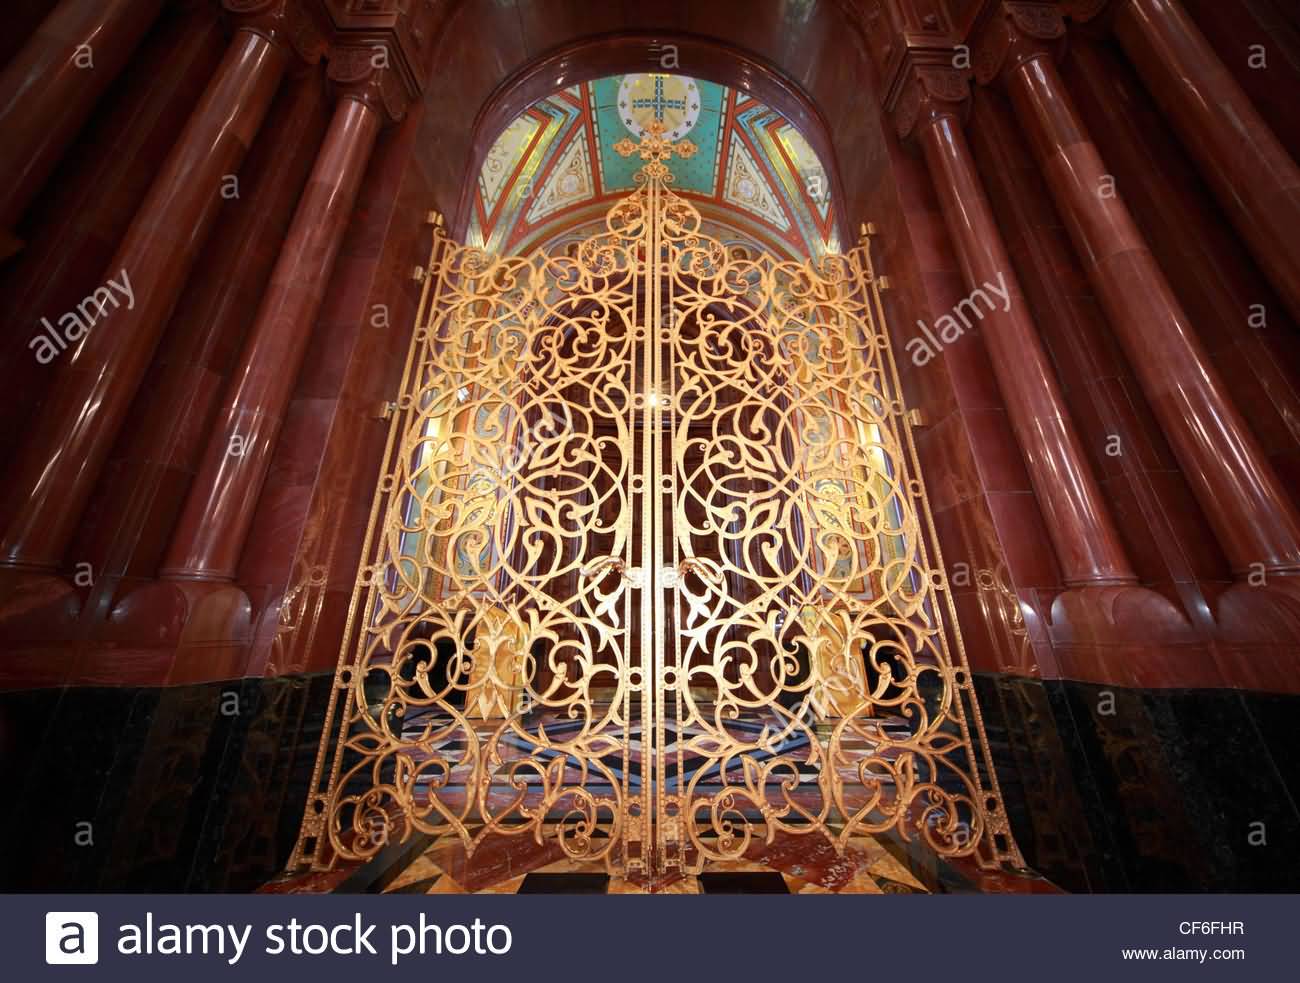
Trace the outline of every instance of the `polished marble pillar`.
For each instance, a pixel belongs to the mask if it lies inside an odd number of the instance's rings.
[[[28,237],[21,253],[0,266],[0,311],[12,329],[0,334],[0,417],[7,425],[0,429],[0,460],[11,462],[62,365],[60,358],[45,366],[35,360],[29,343],[43,316],[55,319],[81,302],[89,286],[99,281],[175,140],[202,95],[228,45],[228,35],[218,13],[207,6],[161,18],[76,139],[76,153],[65,155],[39,198],[40,220],[24,227]]]
[[[0,233],[10,245],[0,245],[0,259],[18,246],[12,229],[89,115],[96,101],[117,75],[162,8],[162,0],[61,0],[0,76],[0,200]]]
[[[1053,369],[1030,313],[986,196],[958,115],[967,98],[965,78],[952,69],[925,67],[915,72],[903,94],[896,117],[903,138],[914,133],[922,148],[966,284],[971,291],[1001,284],[1009,296],[1005,304],[995,301],[981,323],[981,332],[1067,586],[1137,583],[1069,415]]]
[[[270,464],[276,441],[366,167],[383,121],[382,109],[362,93],[345,92],[339,102],[227,393],[160,573],[166,579],[225,581],[233,578]]]
[[[1226,213],[1295,319],[1300,320],[1300,166],[1291,158],[1178,0],[1111,0],[1110,9],[1114,33],[1151,93],[1170,121]]]
[[[104,280],[129,281],[133,298],[103,312],[66,358],[46,407],[25,442],[10,473],[4,533],[0,541],[0,566],[49,572],[59,564],[191,268],[222,203],[222,190],[239,168],[262,123],[294,49],[320,57],[287,3],[266,5],[237,31],[220,66],[158,175],[104,275]]]
[[[185,328],[166,332],[130,412],[159,425],[128,429],[117,444],[74,540],[74,549],[100,572],[96,582],[112,595],[118,575],[135,581],[154,578],[220,406],[220,401],[255,315],[327,127],[331,110],[320,65],[282,84],[260,136],[241,169],[242,199],[223,210],[197,262],[206,275],[191,277],[172,314],[171,325]]]
[[[1272,293],[1263,274],[1236,235],[1225,234],[1222,217],[1190,161],[1184,157],[1158,106],[1151,101],[1137,76],[1109,46],[1073,37],[1061,73],[1086,124],[1092,128],[1099,150],[1126,193],[1124,198],[1157,260],[1194,323],[1198,334],[1251,428],[1283,477],[1291,457],[1300,460],[1300,362],[1292,352],[1293,324],[1284,310],[1268,318],[1267,324],[1252,323],[1252,305]]]
[[[1137,229],[1060,79],[1049,43],[1063,36],[1064,28],[1055,9],[1042,4],[1006,3],[979,40],[975,62],[979,82],[1001,78],[1084,267],[1180,464],[1238,577],[1263,569],[1276,573],[1300,572],[1300,515],[1237,409],[1172,290]]]

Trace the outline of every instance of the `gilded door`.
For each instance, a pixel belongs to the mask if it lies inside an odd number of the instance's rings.
[[[605,230],[569,254],[499,258],[437,237],[381,476],[302,831],[291,865],[364,859],[416,831],[456,837],[470,855],[492,837],[527,835],[632,877],[736,857],[777,835],[826,837],[841,847],[850,836],[891,830],[946,855],[970,855],[986,866],[1020,862],[1000,801],[942,570],[886,334],[866,244],[814,266],[733,254],[699,230],[699,214],[671,189],[670,158],[694,152],[652,130],[638,145],[625,140],[615,149],[644,158],[638,189],[608,211]]]

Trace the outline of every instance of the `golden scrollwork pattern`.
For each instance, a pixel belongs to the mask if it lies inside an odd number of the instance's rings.
[[[623,874],[700,869],[707,861],[736,858],[780,833],[826,837],[842,849],[853,835],[889,832],[987,867],[1022,863],[1007,823],[945,582],[866,243],[813,265],[733,253],[700,230],[700,214],[672,189],[671,159],[695,151],[688,141],[669,143],[653,125],[639,143],[624,141],[614,149],[643,158],[637,189],[608,210],[605,230],[568,254],[501,257],[436,238],[390,434],[303,826],[291,865],[363,860],[414,832],[455,834],[470,855],[492,836],[528,835]]]

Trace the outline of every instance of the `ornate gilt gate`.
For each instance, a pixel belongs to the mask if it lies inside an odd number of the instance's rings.
[[[892,830],[946,855],[972,855],[982,866],[1021,862],[1002,807],[933,532],[866,244],[813,265],[735,254],[699,231],[699,213],[671,190],[670,157],[695,151],[652,128],[639,145],[623,140],[615,149],[644,158],[636,190],[608,211],[605,231],[564,254],[500,258],[437,236],[393,422],[303,825],[291,866],[363,859],[416,831],[457,836],[470,853],[492,836],[552,837],[568,855],[636,876],[741,856],[753,841],[783,833],[827,837],[841,847],[854,835]]]

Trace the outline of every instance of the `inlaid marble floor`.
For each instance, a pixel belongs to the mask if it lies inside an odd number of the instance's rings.
[[[373,872],[369,880],[360,868],[287,877],[266,886],[265,891],[279,893],[314,893],[339,889],[421,894],[530,893],[673,894],[910,894],[983,892],[1004,893],[1055,893],[1057,888],[1035,875],[980,871],[971,864],[941,860],[915,847],[867,836],[852,838],[842,856],[823,838],[778,833],[770,844],[754,843],[742,859],[707,863],[700,875],[672,873],[653,880],[610,876],[601,863],[582,863],[567,858],[551,834],[540,845],[530,836],[491,838],[468,858],[459,839],[449,835],[438,838],[417,855],[391,869]]]
[[[831,847],[789,836],[768,846],[753,848],[744,860],[708,862],[701,875],[670,874],[655,880],[633,879],[608,875],[602,864],[581,863],[565,858],[548,860],[549,851],[509,850],[500,863],[466,862],[458,841],[438,840],[384,888],[384,893],[507,893],[700,894],[707,893],[872,894],[930,893],[928,888],[902,863],[871,838],[854,839],[843,857],[837,857]],[[546,861],[534,867],[532,861]]]
[[[531,833],[490,836],[468,858],[461,840],[451,833],[438,837],[417,854],[407,849],[400,863],[391,859],[277,880],[263,889],[276,892],[375,891],[418,893],[638,893],[699,894],[703,893],[886,894],[985,891],[1004,892],[1055,891],[1049,883],[1037,877],[979,870],[971,861],[943,861],[921,848],[892,836],[852,838],[841,855],[823,835],[778,832],[770,843],[755,841],[741,859],[707,863],[699,875],[673,872],[650,880],[610,875],[603,862],[578,862],[566,857],[552,826],[547,826],[539,844]],[[541,747],[531,735],[542,731],[554,742],[583,727],[583,720],[547,711],[526,715],[522,734],[502,729],[495,721],[474,724],[479,746],[491,746],[504,764],[532,759],[560,770],[566,783],[596,796],[614,796],[613,782],[625,786],[624,796],[640,788],[642,744],[640,726],[634,723],[595,768],[581,769],[582,762]],[[698,747],[709,735],[692,723],[664,727],[665,760],[675,764],[665,784],[674,788],[675,775],[691,775],[698,792],[718,792],[725,786],[744,782],[739,763],[725,775]],[[796,789],[771,785],[772,805],[781,809],[794,802],[816,815],[820,807],[819,762],[810,752],[813,727],[789,728],[783,740],[767,751],[800,778]],[[473,775],[464,750],[465,735],[450,727],[434,727],[443,742],[422,752],[452,763],[436,794],[447,807],[459,810]],[[900,719],[886,717],[867,721],[842,741],[837,767],[847,788],[853,786],[857,761],[876,752],[877,741],[906,726]],[[517,813],[523,804],[535,808],[543,799],[540,770],[525,768],[486,791],[488,805]],[[727,723],[753,743],[766,728],[781,733],[784,726],[770,711]],[[431,720],[417,717],[406,721],[407,728],[426,728]],[[761,817],[751,808],[746,815],[761,826]],[[550,816],[560,820],[569,803]]]

